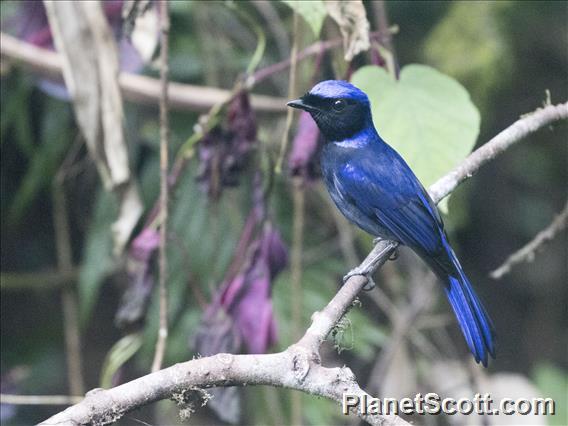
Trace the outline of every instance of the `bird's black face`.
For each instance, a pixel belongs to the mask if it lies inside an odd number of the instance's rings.
[[[288,106],[295,108],[302,109],[310,113],[320,129],[327,141],[340,141],[351,137],[366,127],[371,121],[371,116],[369,104],[352,98],[328,98],[308,93],[300,99],[288,102]]]

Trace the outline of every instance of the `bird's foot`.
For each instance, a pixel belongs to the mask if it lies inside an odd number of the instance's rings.
[[[391,256],[390,256],[388,260],[394,260],[398,259],[399,256],[398,247],[395,247],[393,252]],[[375,246],[380,242],[384,240],[383,238],[377,237],[379,238],[374,238],[372,241],[373,245],[375,245]]]
[[[363,288],[364,291],[369,291],[373,289],[376,285],[371,275],[370,271],[364,268],[356,267],[347,273],[343,278],[343,283],[345,283],[350,277],[359,275],[365,277],[367,281]]]
[[[396,247],[393,251],[392,255],[389,258],[389,260],[393,261],[397,259],[398,259],[399,255],[398,247],[397,249]]]

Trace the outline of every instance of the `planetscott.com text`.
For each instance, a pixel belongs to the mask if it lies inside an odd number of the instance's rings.
[[[482,394],[477,393],[471,398],[443,398],[435,393],[417,394],[412,398],[374,398],[365,394],[354,394],[344,393],[342,403],[343,413],[347,415],[350,411],[363,415],[371,414],[394,415],[406,414],[433,415],[443,414],[452,415],[456,414],[505,415],[554,415],[556,402],[551,398],[505,398],[495,401],[489,393]]]

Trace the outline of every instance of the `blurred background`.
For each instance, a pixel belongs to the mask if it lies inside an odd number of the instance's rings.
[[[452,150],[435,137],[418,156],[431,165],[448,157],[424,182],[430,185],[467,155],[523,115],[547,104],[566,103],[568,92],[568,3],[548,1],[453,2],[365,1],[356,18],[370,23],[370,47],[346,61],[339,21],[324,2],[171,1],[170,80],[190,87],[170,90],[176,102],[170,113],[171,191],[167,248],[170,328],[164,365],[219,352],[274,352],[288,347],[308,327],[311,314],[330,301],[345,274],[368,253],[372,240],[340,217],[323,189],[317,164],[318,133],[310,122],[296,115],[287,129],[285,101],[306,92],[317,80],[348,77],[374,87],[358,73],[363,66],[403,76],[406,64],[425,64],[463,85],[480,115],[472,114],[475,131],[452,141]],[[23,45],[3,42],[1,69],[1,394],[42,395],[80,395],[91,388],[114,386],[150,372],[158,326],[156,201],[159,195],[159,123],[157,98],[125,95],[123,124],[130,176],[127,186],[137,194],[136,208],[128,210],[123,185],[103,184],[100,159],[94,161],[76,121],[66,88],[37,54],[35,66],[14,55]],[[568,338],[568,255],[565,229],[536,253],[532,262],[522,262],[497,281],[489,274],[551,223],[566,206],[568,175],[568,127],[565,120],[536,132],[488,164],[455,191],[444,208],[444,219],[453,247],[497,327],[497,357],[486,370],[473,362],[438,284],[418,258],[404,248],[396,261],[388,262],[375,277],[378,288],[364,294],[321,349],[325,365],[348,365],[369,394],[381,397],[401,397],[430,392],[455,397],[491,392],[494,397],[552,397],[558,402],[555,417],[408,417],[417,424],[567,424]],[[273,387],[213,390],[214,400],[188,417],[186,408],[166,400],[129,414],[119,424],[358,424],[329,401]],[[138,2],[139,19],[123,18],[123,9],[133,2],[109,1],[102,8],[117,42],[121,71],[148,77],[147,85],[159,78],[159,14],[153,2]],[[55,48],[42,2],[2,1],[2,33],[48,52]],[[63,409],[64,405],[2,405],[2,425],[33,424]],[[248,74],[258,78],[252,88],[240,90],[228,104],[218,104]],[[300,52],[295,68],[295,84],[290,89],[290,50]],[[228,92],[195,92],[193,86],[223,89]],[[458,96],[448,92],[448,109]],[[457,125],[440,120],[439,127]]]

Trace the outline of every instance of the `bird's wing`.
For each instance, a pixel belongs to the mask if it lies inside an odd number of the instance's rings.
[[[341,168],[337,172],[343,191],[357,207],[368,215],[373,214],[381,226],[386,229],[402,243],[424,254],[432,256],[443,250],[442,238],[443,226],[437,209],[425,190],[408,166],[400,156],[391,150],[387,158],[364,155],[355,155]]]

